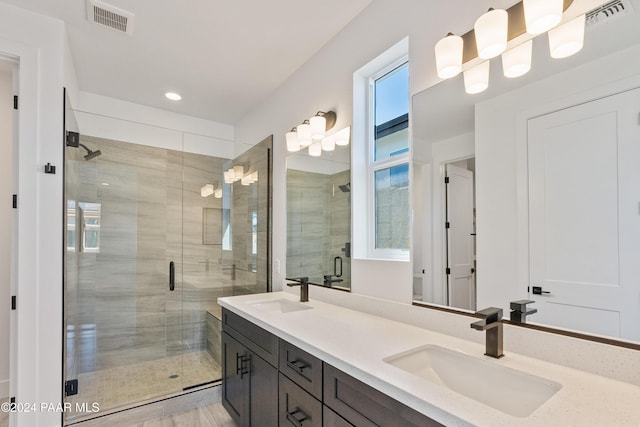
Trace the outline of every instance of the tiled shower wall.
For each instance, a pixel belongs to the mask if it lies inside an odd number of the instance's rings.
[[[220,184],[225,159],[185,153],[83,136],[82,142],[93,150],[100,149],[103,155],[86,162],[81,148],[67,148],[66,201],[98,203],[100,207],[99,252],[82,251],[79,215],[75,227],[69,224],[67,233],[76,233],[76,246],[67,248],[65,269],[66,277],[65,311],[67,330],[67,379],[83,372],[106,369],[180,354],[185,351],[206,349],[206,312],[219,296],[233,294],[232,254],[223,252],[221,243],[203,244],[203,208],[212,209],[217,220],[208,222],[209,232],[219,235],[222,224],[222,199],[200,197],[200,189],[205,183]],[[169,261],[176,263],[176,291],[169,292]]]
[[[343,282],[334,284],[338,286],[350,287],[351,265],[350,260],[344,253],[345,244],[351,240],[351,202],[350,192],[344,192],[338,187],[350,183],[350,170],[331,175],[327,175],[288,169],[287,174],[287,273],[289,277],[309,276],[313,281],[322,281],[323,275],[333,273],[334,257],[339,256],[343,259]]]

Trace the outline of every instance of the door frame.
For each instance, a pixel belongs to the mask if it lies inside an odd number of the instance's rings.
[[[446,164],[475,157],[475,144],[474,133],[470,132],[432,145],[432,151],[432,189],[431,200],[432,220],[431,224],[433,241],[432,246],[432,259],[426,264],[431,266],[431,280],[433,292],[433,303],[443,305],[448,305],[447,292],[447,285],[445,279],[446,259],[446,230],[444,226],[446,215],[446,199],[444,178]]]

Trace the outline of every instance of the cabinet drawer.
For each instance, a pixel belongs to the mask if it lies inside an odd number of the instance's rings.
[[[353,427],[353,425],[348,422],[341,417],[333,411],[327,406],[323,406],[323,426],[328,427]]]
[[[314,356],[302,350],[283,340],[280,340],[279,359],[279,370],[301,387],[318,399],[322,400],[322,361]]]
[[[285,427],[322,427],[322,406],[321,402],[298,386],[280,372],[279,377],[279,425]]]
[[[223,330],[227,332],[243,344],[253,352],[261,357],[274,367],[277,367],[278,361],[278,341],[277,337],[258,326],[243,318],[223,308],[222,313],[222,324]]]
[[[325,363],[324,368],[324,403],[349,422],[359,427],[369,426],[396,427],[401,425],[418,427],[437,426],[442,425],[396,400]]]

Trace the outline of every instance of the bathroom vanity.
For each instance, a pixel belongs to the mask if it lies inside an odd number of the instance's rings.
[[[223,403],[241,425],[278,425],[320,426],[325,425],[498,425],[638,425],[640,421],[640,387],[634,377],[632,383],[615,380],[616,374],[606,376],[572,368],[571,362],[558,364],[514,352],[509,345],[525,349],[515,328],[505,325],[505,357],[498,360],[484,356],[483,335],[470,329],[471,317],[446,313],[434,316],[451,316],[445,327],[459,329],[459,333],[442,333],[442,325],[434,323],[432,329],[411,320],[422,314],[433,321],[433,310],[386,302],[356,295],[342,296],[343,305],[320,301],[311,293],[309,302],[300,303],[296,295],[285,292],[264,294],[221,298],[219,302],[223,307]],[[630,352],[627,367],[633,369],[639,362],[636,352]],[[558,342],[560,352],[567,344]],[[354,309],[360,303],[364,309]]]

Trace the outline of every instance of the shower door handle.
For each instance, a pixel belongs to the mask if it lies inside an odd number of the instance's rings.
[[[173,261],[172,260],[169,264],[169,287],[170,291],[174,291],[175,287],[175,265]]]

